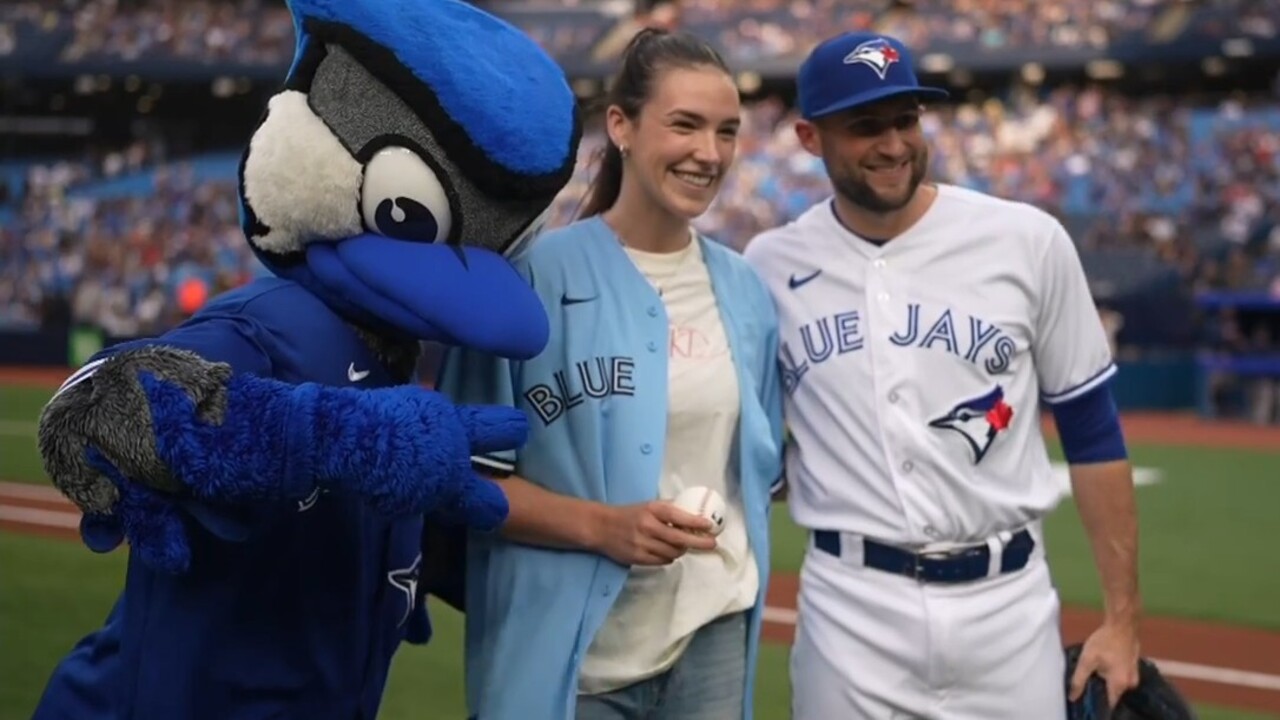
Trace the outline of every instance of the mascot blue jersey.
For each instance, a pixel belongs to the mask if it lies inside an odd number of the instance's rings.
[[[188,322],[157,337],[114,347],[76,372],[41,412],[37,439],[47,477],[82,511],[81,537],[97,553],[128,545],[129,566],[121,594],[105,625],[85,637],[54,671],[34,717],[85,720],[147,719],[374,718],[394,650],[401,641],[427,642],[430,630],[420,597],[461,598],[460,554],[446,552],[451,529],[493,533],[506,519],[509,504],[499,484],[474,472],[472,456],[517,450],[528,435],[527,418],[513,407],[461,405],[412,381],[422,342],[429,341],[512,359],[535,358],[547,343],[549,320],[535,291],[508,261],[542,228],[554,199],[573,174],[582,128],[574,92],[555,61],[518,28],[462,0],[288,0],[297,42],[294,60],[244,149],[238,172],[241,225],[250,248],[274,276],[219,297]]]
[[[357,498],[319,491],[306,499],[235,507],[187,502],[192,563],[186,574],[160,573],[141,561],[129,563],[125,587],[103,628],[83,639],[54,672],[35,718],[265,718],[270,717],[375,718],[393,652],[407,633],[425,640],[426,621],[418,591],[422,516],[388,519]],[[235,372],[271,377],[288,382],[371,388],[392,385],[392,378],[351,327],[310,293],[289,280],[263,279],[221,296],[186,323],[158,339],[110,347],[100,358],[153,343],[194,351],[210,361],[229,363]],[[99,364],[94,360],[67,383],[87,380]],[[128,698],[129,690],[141,686],[149,692]]]

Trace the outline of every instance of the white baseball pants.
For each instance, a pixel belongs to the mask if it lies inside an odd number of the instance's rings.
[[[1065,720],[1065,663],[1060,631],[1060,604],[1043,553],[1041,536],[1036,532],[1037,547],[1022,570],[963,584],[930,584],[861,565],[861,552],[843,553],[840,558],[810,545],[803,564],[797,626],[790,664],[794,720]]]

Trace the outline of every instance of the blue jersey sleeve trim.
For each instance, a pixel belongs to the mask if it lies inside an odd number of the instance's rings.
[[[500,475],[507,475],[512,474],[515,470],[515,464],[508,461],[487,455],[475,455],[470,458],[474,468],[482,472],[491,473],[496,473]]]
[[[72,388],[81,382],[92,376],[96,370],[110,357],[110,355],[97,357],[87,362],[66,379],[53,396],[56,397],[63,392]]]
[[[1075,386],[1060,392],[1051,394],[1042,393],[1042,400],[1051,405],[1072,400],[1090,391],[1104,383],[1116,374],[1117,369],[1114,363],[1110,363],[1092,376]]]
[[[1067,464],[1094,463],[1126,459],[1127,451],[1117,409],[1109,382],[1104,381],[1083,394],[1052,406],[1055,421]]]

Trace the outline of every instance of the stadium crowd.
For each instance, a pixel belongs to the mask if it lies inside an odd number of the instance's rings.
[[[939,107],[929,114],[926,131],[933,141],[933,177],[1035,204],[1065,219],[1085,249],[1128,247],[1152,248],[1167,265],[1179,268],[1192,288],[1270,291],[1280,297],[1280,109],[1228,103],[1200,114],[1162,99],[1134,100],[1089,87],[1079,91],[1059,90],[1041,99],[1017,94],[1000,101]],[[214,289],[245,280],[259,267],[238,232],[234,178],[198,184],[180,163],[159,164],[153,195],[100,200],[75,197],[76,187],[141,168],[164,150],[140,144],[86,161],[29,167],[17,216],[0,230],[0,322],[9,325],[38,325],[48,297],[67,296],[74,320],[99,325],[116,333],[150,332],[173,321],[170,300],[179,284],[194,274]],[[697,224],[711,236],[738,249],[757,232],[791,218],[830,192],[819,161],[799,148],[792,129],[793,115],[777,100],[764,100],[747,106],[737,162],[714,206]],[[602,138],[596,130],[585,139],[577,174],[556,203],[554,225],[569,220],[585,191]]]
[[[294,32],[291,18],[283,1],[270,0],[142,0],[134,3],[115,0],[21,0],[0,5],[0,36],[8,34],[13,39],[0,45],[0,53],[22,51],[22,38],[47,34],[67,37],[58,54],[59,61],[70,63],[83,60],[192,60],[212,64],[233,62],[250,65],[287,65],[294,51]]]
[[[260,269],[239,231],[235,181],[197,182],[181,163],[154,167],[153,193],[95,199],[70,196],[71,182],[82,173],[76,166],[33,167],[16,217],[0,226],[0,326],[22,327],[90,325],[116,337],[134,336],[173,326],[184,318],[184,309],[175,299],[187,280],[197,282],[207,295],[242,284]]]
[[[904,14],[892,30],[904,32],[910,41],[927,43],[938,40],[975,44],[985,49],[994,50],[1011,47],[1105,47],[1124,34],[1140,30],[1149,24],[1155,13],[1168,4],[1162,0],[1063,0],[1047,3],[1024,0],[917,0],[912,5],[914,12],[909,15]]]
[[[1132,33],[1142,33],[1167,8],[1180,7],[1184,15],[1163,29],[1196,31],[1216,40],[1231,37],[1275,38],[1280,30],[1280,0],[1217,0],[1193,5],[1175,0],[931,0],[842,2],[838,0],[664,0],[664,14],[684,28],[713,39],[732,62],[803,54],[811,44],[835,31],[876,27],[881,31],[896,34],[915,47],[965,48],[969,51],[994,52],[1020,48],[1094,49],[1123,44]],[[20,0],[0,4],[0,56],[21,49],[20,37],[56,34],[68,36],[58,56],[63,63],[89,59],[133,60],[162,58],[257,65],[286,65],[293,50],[293,28],[282,0]],[[578,0],[573,11],[555,7],[553,12],[530,11],[509,0],[477,1],[506,15],[557,57],[590,53],[619,19],[610,14],[590,12],[594,0]]]
[[[1125,34],[1140,30],[1162,9],[1172,4],[1166,0],[921,0],[910,2],[843,3],[836,0],[683,0],[678,4],[680,22],[685,28],[716,39],[734,61],[802,54],[810,45],[833,32],[875,28],[903,38],[912,47],[927,48],[938,45],[960,45],[984,51],[1031,47],[1100,48],[1121,40]]]

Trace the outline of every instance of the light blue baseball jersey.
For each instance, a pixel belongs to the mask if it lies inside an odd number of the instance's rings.
[[[461,402],[511,404],[524,410],[531,420],[530,441],[516,454],[477,458],[477,464],[514,472],[557,493],[620,505],[657,499],[663,457],[667,413],[669,328],[663,301],[635,267],[608,226],[596,217],[546,233],[514,262],[536,290],[549,313],[551,329],[547,350],[530,361],[510,362],[466,350],[450,350],[443,359],[437,388]],[[467,547],[466,670],[469,713],[484,720],[573,718],[581,661],[628,576],[628,568],[594,553],[561,551],[508,542],[493,536],[472,535]],[[748,534],[762,583],[751,613],[744,717],[750,718],[761,617],[769,574],[768,517],[771,485],[781,474],[783,434],[775,309],[766,288],[737,252],[699,237],[738,377],[742,404],[731,468],[741,483]]]

